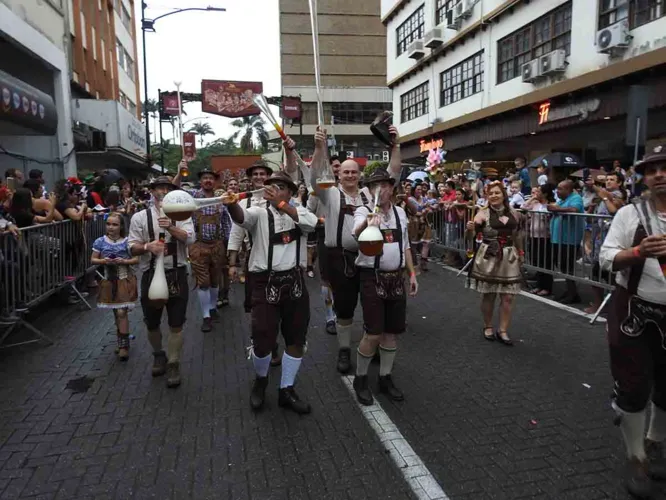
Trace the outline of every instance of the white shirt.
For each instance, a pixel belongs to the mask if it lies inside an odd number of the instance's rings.
[[[522,208],[522,207],[525,202],[524,198],[521,193],[516,193],[509,198],[509,204],[511,208]]]
[[[240,251],[244,240],[249,246],[249,239],[245,230],[237,224],[233,224],[232,227],[227,248],[228,251]],[[266,204],[261,193],[255,193],[251,198],[251,207],[256,206],[265,208]],[[241,200],[240,204],[242,208],[247,209],[248,207],[249,199]]]
[[[639,217],[636,208],[632,205],[621,207],[613,219],[609,232],[606,237],[600,251],[600,265],[606,270],[611,271],[614,259],[620,251],[632,248],[634,236],[639,223]],[[638,285],[637,295],[647,301],[660,304],[666,304],[666,279],[663,274],[656,258],[650,258],[645,260],[645,266]],[[618,284],[624,287],[628,287],[628,281],[631,267],[618,271],[616,279]],[[653,222],[654,233],[659,234]],[[666,226],[666,219],[662,224]]]
[[[538,185],[540,186],[544,185],[548,183],[548,176],[545,174],[543,174],[538,177]]]
[[[358,195],[354,197],[349,196],[337,187],[332,187],[321,191],[319,198],[319,202],[324,210],[325,224],[325,245],[328,247],[337,247],[337,234],[340,209],[340,193],[342,192],[348,205],[352,205],[357,208],[363,205],[363,200],[360,193],[363,192],[368,203],[372,203],[372,198],[368,189],[365,187],[358,191]],[[345,215],[342,229],[341,244],[344,249],[355,252],[358,251],[358,244],[352,233],[354,225],[354,216],[350,215]]]
[[[128,238],[130,246],[134,244],[138,244],[142,245],[152,241],[149,235],[148,227],[147,210],[141,210],[133,215],[131,220]],[[194,228],[192,218],[182,221],[176,221],[174,226],[187,232],[187,238],[186,243],[177,242],[177,266],[186,266],[187,258],[186,248],[195,242]],[[154,239],[158,239],[161,229],[158,224],[159,213],[153,206],[149,209],[152,216],[153,224]],[[140,256],[139,267],[142,271],[149,270],[152,254],[148,252]],[[173,259],[171,255],[167,255],[164,259],[165,270],[173,268]],[[165,230],[166,235],[165,240],[168,244],[173,239],[169,232]]]
[[[314,213],[318,218],[325,217],[325,212],[326,212],[325,208],[316,195],[312,194],[308,197],[307,205],[307,209]]]
[[[398,242],[390,243],[384,243],[383,250],[380,260],[379,269],[383,271],[394,271],[405,267],[406,263],[406,252],[410,250],[410,245],[408,233],[408,220],[405,211],[400,207],[395,207],[397,211],[400,222],[402,237],[402,247],[403,245],[402,260],[400,257],[400,248]],[[354,231],[363,226],[370,211],[365,207],[361,207],[356,210],[354,217]],[[388,213],[388,221],[382,217],[380,225],[380,230],[387,229],[397,229],[393,204]],[[375,257],[365,255],[360,251],[356,260],[357,267],[374,268],[375,264]]]
[[[296,223],[290,216],[271,207],[269,208],[274,216],[275,232],[278,233],[291,230],[298,225],[303,232],[301,238],[299,262],[296,256],[297,241],[295,240],[287,244],[274,245],[273,249],[272,270],[277,272],[291,270],[298,264],[303,267],[307,266],[307,233],[313,232],[317,223],[316,216],[303,207],[296,207],[299,219]],[[252,206],[248,209],[243,208],[244,219],[241,226],[252,235],[253,245],[250,255],[248,268],[250,272],[262,272],[268,270],[269,228],[267,209],[263,207]]]

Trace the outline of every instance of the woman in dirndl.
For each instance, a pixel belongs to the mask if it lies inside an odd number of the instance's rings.
[[[96,239],[93,245],[93,250],[91,261],[93,265],[104,266],[104,277],[101,283],[97,304],[98,308],[113,310],[117,329],[117,344],[116,353],[120,361],[126,361],[129,357],[129,324],[128,311],[134,307],[138,297],[137,279],[131,266],[138,264],[139,258],[131,255],[124,218],[120,213],[112,212],[106,218],[106,235]]]
[[[413,195],[408,200],[409,209],[408,210],[408,231],[414,264],[418,260],[421,271],[427,271],[427,262],[429,251],[429,245],[432,238],[432,231],[431,222],[428,217],[432,210],[423,192],[423,184],[417,184],[413,189]]]
[[[468,279],[468,287],[482,293],[481,308],[484,322],[483,335],[485,339],[491,341],[496,339],[506,346],[514,345],[507,333],[511,318],[515,295],[520,294],[523,277],[521,270],[524,257],[521,229],[522,225],[522,215],[510,208],[505,188],[501,182],[496,181],[488,184],[488,207],[481,210],[467,225],[467,231],[476,233],[481,242],[475,253]],[[499,329],[493,330],[493,312],[497,294],[500,296],[499,317]]]

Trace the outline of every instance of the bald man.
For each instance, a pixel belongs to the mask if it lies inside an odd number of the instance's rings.
[[[338,186],[322,189],[317,186],[317,169],[311,169],[311,181],[315,194],[319,200],[325,220],[325,240],[328,275],[333,295],[333,304],[336,317],[336,325],[339,348],[337,364],[338,373],[347,374],[351,369],[351,342],[353,318],[360,290],[360,277],[355,265],[355,261],[358,254],[358,244],[353,233],[354,215],[357,208],[371,203],[373,197],[367,188],[359,189],[361,170],[357,162],[349,158],[340,164],[337,175],[339,181]],[[388,170],[392,177],[399,181],[401,170],[400,147],[398,143],[398,131],[392,125],[389,130],[394,139],[391,161]],[[326,130],[315,132],[315,151],[313,156],[312,165],[318,165],[320,161],[327,161],[327,145]]]
[[[574,215],[584,213],[584,205],[582,197],[574,189],[574,183],[570,180],[564,180],[557,185],[558,202],[548,205],[548,211],[559,216],[552,217],[550,225],[551,239],[553,246],[553,261],[564,275],[573,275],[575,271],[575,265],[577,258],[577,253],[583,239],[585,227],[585,217]],[[572,304],[580,301],[575,281],[566,279],[566,292],[556,299],[563,304]]]

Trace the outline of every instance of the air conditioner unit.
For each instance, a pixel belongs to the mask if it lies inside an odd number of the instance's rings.
[[[521,69],[522,75],[522,81],[526,83],[530,83],[536,81],[539,77],[539,70],[540,68],[538,59],[536,59],[523,64]]]
[[[425,54],[424,48],[422,40],[416,40],[409,44],[407,48],[408,56],[414,59],[421,59]]]
[[[470,17],[471,13],[471,7],[473,7],[473,2],[470,7],[469,1],[464,0],[460,0],[454,7],[454,18],[461,20]]]
[[[424,45],[430,49],[434,49],[438,47],[443,44],[444,40],[442,34],[442,30],[438,28],[435,28],[425,34],[424,41]]]
[[[597,51],[600,53],[611,53],[617,51],[622,51],[627,49],[632,38],[629,32],[629,24],[627,20],[623,20],[597,32]]]
[[[540,75],[545,76],[563,72],[566,68],[566,52],[562,49],[558,49],[539,57]]]
[[[455,9],[449,9],[446,13],[446,26],[447,28],[456,30],[458,29],[460,25],[460,21],[455,17]]]
[[[382,161],[384,162],[388,162],[389,160],[389,152],[387,151],[383,151],[382,154]]]

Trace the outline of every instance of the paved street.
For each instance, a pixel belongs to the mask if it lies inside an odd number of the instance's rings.
[[[148,498],[171,499],[403,499],[418,498],[335,371],[336,339],[324,333],[321,323],[321,299],[312,286],[313,323],[307,357],[299,377],[299,392],[313,404],[313,414],[302,418],[277,408],[278,370],[272,377],[268,408],[257,416],[249,410],[248,392],[253,377],[245,353],[249,328],[241,307],[241,288],[235,288],[231,304],[213,334],[199,333],[197,306],[192,300],[184,357],[184,383],[178,390],[166,390],[164,379],[153,379],[150,374],[151,357],[137,310],[131,315],[135,339],[129,363],[119,363],[114,357],[115,334],[110,313],[69,308],[50,311],[36,323],[56,339],[56,346],[17,348],[0,352],[1,399],[0,420],[0,498],[66,499]],[[620,484],[622,453],[619,433],[612,425],[609,397],[611,387],[603,325],[589,326],[584,319],[520,296],[511,333],[517,345],[512,349],[482,340],[477,295],[463,288],[463,279],[435,267],[421,278],[421,296],[409,304],[409,331],[403,338],[395,368],[395,380],[406,393],[406,402],[394,405],[380,396],[379,403],[450,499],[626,499]],[[67,382],[85,376],[93,380],[89,388],[78,393]]]

